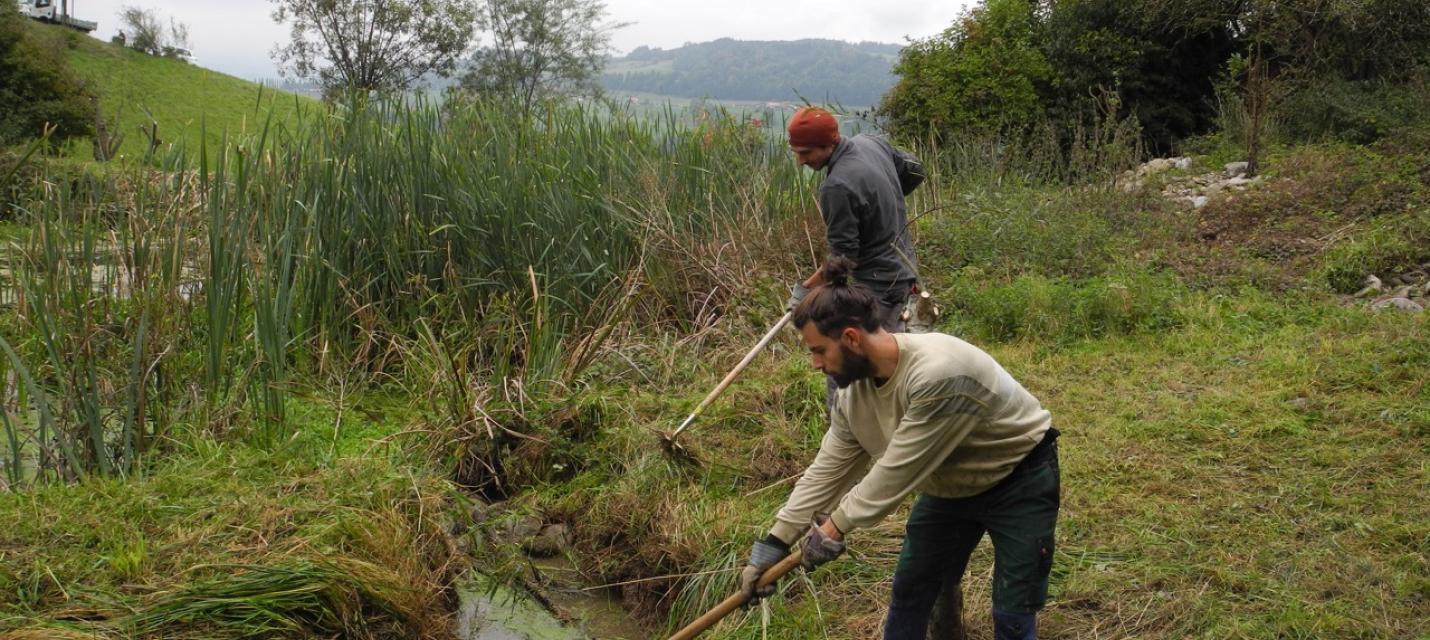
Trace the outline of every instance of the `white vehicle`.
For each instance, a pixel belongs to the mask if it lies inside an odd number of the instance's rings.
[[[86,32],[94,31],[97,27],[97,22],[81,20],[72,17],[69,13],[69,1],[61,1],[58,7],[56,0],[19,0],[19,12],[24,15],[37,20],[58,24]]]

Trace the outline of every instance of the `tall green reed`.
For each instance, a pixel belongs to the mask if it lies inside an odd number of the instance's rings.
[[[33,398],[48,392],[56,431],[75,437],[81,468],[112,473],[131,467],[183,410],[217,431],[242,425],[270,444],[287,438],[286,395],[298,379],[332,367],[390,375],[441,370],[448,381],[422,390],[446,395],[453,429],[470,429],[484,402],[516,400],[568,388],[620,332],[668,322],[687,327],[708,325],[760,272],[790,278],[795,250],[809,243],[800,221],[813,219],[811,179],[790,161],[782,142],[727,114],[689,125],[674,116],[652,120],[593,105],[554,105],[530,119],[512,118],[506,105],[481,101],[435,104],[374,100],[302,115],[296,128],[266,123],[251,134],[226,135],[219,149],[198,148],[196,172],[185,168],[185,150],[176,150],[160,172],[141,168],[109,171],[87,182],[79,197],[60,197],[37,206],[30,217],[37,230],[17,271],[26,291],[14,363],[36,371]],[[108,287],[94,287],[94,275],[120,270]]]
[[[146,173],[129,172],[105,176],[82,174],[35,181],[41,187],[20,210],[32,233],[10,247],[8,264],[14,273],[15,305],[5,324],[14,339],[4,341],[12,393],[6,394],[3,412],[10,452],[7,466],[13,484],[54,478],[73,479],[90,473],[117,474],[132,470],[171,424],[168,410],[154,405],[164,403],[161,362],[175,352],[181,305],[175,304],[187,238],[182,226],[190,187],[181,174],[159,180]],[[128,215],[133,210],[144,210],[145,216]]]

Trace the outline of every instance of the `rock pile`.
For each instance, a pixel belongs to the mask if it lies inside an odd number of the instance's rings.
[[[1170,200],[1181,202],[1193,208],[1202,208],[1216,195],[1230,191],[1241,191],[1262,181],[1260,177],[1246,178],[1248,162],[1233,162],[1225,165],[1223,171],[1192,175],[1176,175],[1167,177],[1162,190],[1162,195]],[[1193,163],[1190,157],[1154,158],[1135,169],[1124,172],[1117,182],[1124,191],[1133,192],[1143,189],[1151,178],[1175,169],[1185,171],[1192,169]]]
[[[1163,197],[1195,209],[1200,209],[1219,196],[1231,198],[1233,193],[1244,191],[1264,181],[1261,177],[1247,177],[1248,162],[1228,162],[1220,172],[1191,173],[1195,161],[1188,157],[1155,158],[1132,170],[1123,172],[1115,184],[1129,194],[1160,185]],[[1362,304],[1375,311],[1390,310],[1411,313],[1419,313],[1430,307],[1430,262],[1398,272],[1383,279],[1374,274],[1366,275],[1364,287],[1351,297],[1344,300],[1349,304]]]
[[[1366,301],[1372,310],[1395,310],[1411,313],[1423,312],[1430,303],[1430,261],[1415,269],[1392,276],[1384,280],[1373,274],[1366,277],[1364,288],[1354,294],[1354,298]]]

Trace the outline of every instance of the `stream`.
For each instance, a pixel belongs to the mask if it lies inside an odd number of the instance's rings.
[[[543,586],[541,594],[551,605],[550,611],[529,594],[500,585],[480,574],[470,575],[459,589],[459,610],[456,625],[456,636],[462,640],[642,640],[651,637],[651,632],[639,626],[621,606],[618,593],[610,589],[583,587],[578,568],[563,556],[532,561],[533,572]]]

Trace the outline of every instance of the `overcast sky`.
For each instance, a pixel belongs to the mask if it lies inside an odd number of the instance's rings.
[[[906,37],[925,37],[943,31],[971,0],[700,0],[607,0],[611,22],[634,23],[614,33],[612,43],[620,54],[642,45],[667,48],[725,37],[749,40],[787,40],[814,38],[903,43]],[[287,32],[270,20],[271,4],[266,0],[71,0],[73,16],[101,23],[94,35],[107,41],[117,30],[117,12],[124,5],[145,7],[188,24],[196,64],[248,79],[269,78],[278,75],[268,54]]]

